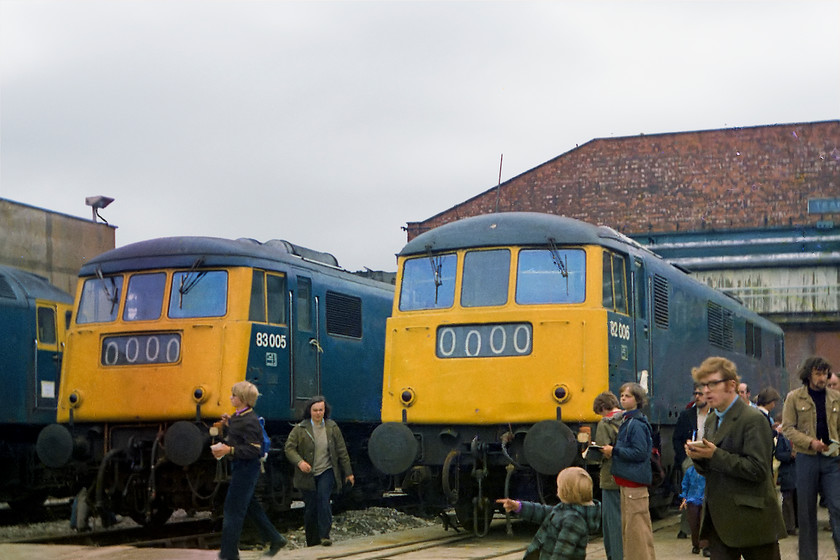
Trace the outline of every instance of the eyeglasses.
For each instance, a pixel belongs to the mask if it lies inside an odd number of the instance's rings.
[[[696,391],[692,394],[695,396],[699,396],[703,394],[701,391]]]
[[[704,383],[698,383],[699,387],[704,389],[708,388],[709,389],[713,389],[718,385],[728,380],[721,379],[717,379],[719,380],[714,380],[708,381]]]

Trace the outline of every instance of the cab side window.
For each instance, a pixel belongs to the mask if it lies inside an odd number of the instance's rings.
[[[603,306],[608,309],[619,313],[628,314],[627,303],[626,261],[623,256],[605,251],[603,254]]]
[[[38,342],[44,344],[56,344],[57,340],[56,329],[56,321],[55,312],[53,309],[46,307],[38,307],[37,314]]]
[[[266,322],[272,324],[286,324],[285,300],[286,282],[285,276],[270,273],[260,270],[254,270],[252,280],[251,295],[249,313],[249,320],[256,322]]]

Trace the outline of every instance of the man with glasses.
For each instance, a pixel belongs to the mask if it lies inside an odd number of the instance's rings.
[[[693,398],[694,402],[685,410],[680,413],[675,426],[672,439],[674,454],[674,469],[675,475],[673,479],[677,487],[676,492],[679,495],[681,476],[686,469],[684,463],[686,459],[685,447],[686,441],[703,439],[704,431],[704,425],[709,412],[709,407],[698,385],[694,384]],[[690,530],[685,510],[682,511],[679,531],[676,538],[687,538]]]
[[[787,536],[772,476],[773,439],[771,427],[762,413],[746,404],[738,395],[739,377],[734,363],[722,357],[710,357],[692,371],[692,376],[702,391],[708,405],[713,409],[705,424],[705,433],[701,443],[685,443],[686,455],[693,460],[698,472],[706,477],[706,497],[701,525],[700,538],[708,540],[712,559],[733,560],[743,557],[748,560],[780,560],[778,539]]]
[[[797,373],[804,386],[790,392],[785,400],[782,419],[783,433],[790,441],[796,454],[795,464],[799,531],[799,559],[804,560],[816,560],[818,556],[816,507],[818,490],[824,498],[829,511],[832,534],[837,554],[840,559],[840,457],[838,451],[840,439],[840,393],[826,387],[831,366],[825,359],[815,356],[805,360]]]

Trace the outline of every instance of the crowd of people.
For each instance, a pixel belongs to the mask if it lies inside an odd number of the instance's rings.
[[[678,538],[691,538],[691,553],[721,560],[780,560],[779,538],[797,536],[800,560],[817,560],[817,506],[827,507],[834,546],[840,560],[840,379],[825,359],[815,356],[804,361],[796,374],[802,385],[783,398],[773,386],[761,389],[753,400],[749,385],[741,381],[734,363],[723,357],[709,357],[691,371],[693,390],[691,403],[680,413],[673,433],[674,467],[681,476],[680,509],[682,513]],[[653,481],[654,431],[643,411],[647,403],[646,389],[634,382],[621,385],[618,397],[607,391],[594,398],[593,411],[601,417],[589,448],[599,454],[601,501],[593,499],[593,480],[583,467],[567,467],[556,476],[559,504],[553,506],[505,498],[497,501],[502,508],[541,525],[525,552],[525,560],[584,560],[590,536],[601,529],[608,560],[656,560],[649,506],[649,489]],[[346,445],[324,397],[317,396],[305,404],[302,421],[294,427],[285,444],[286,457],[295,468],[293,484],[303,493],[306,545],[331,545],[331,495],[344,484],[355,482]],[[238,560],[238,539],[246,516],[252,518],[268,546],[267,555],[275,555],[287,542],[271,523],[253,495],[260,469],[260,453],[263,431],[253,410],[259,391],[249,382],[234,384],[230,399],[236,413],[221,417],[222,439],[211,448],[216,459],[231,459],[231,481],[225,501],[220,559]],[[781,403],[781,422],[773,419]]]
[[[734,363],[722,357],[710,357],[692,370],[693,388],[692,402],[680,413],[673,433],[674,467],[681,476],[680,509],[682,513],[678,538],[691,538],[691,553],[722,560],[739,559],[780,560],[779,540],[789,536],[798,537],[799,559],[817,560],[817,504],[827,507],[835,551],[840,559],[840,382],[827,360],[815,356],[804,361],[796,375],[802,386],[791,391],[784,399],[774,387],[762,388],[753,399],[749,385],[741,381]],[[608,392],[596,396],[592,410],[602,417],[597,426],[592,447],[601,451],[602,527],[606,555],[610,560],[655,558],[650,531],[645,483],[650,484],[649,470],[639,461],[630,475],[622,467],[622,459],[632,455],[637,461],[650,450],[650,426],[638,410],[644,406],[644,392],[632,383],[620,388],[621,400]]]

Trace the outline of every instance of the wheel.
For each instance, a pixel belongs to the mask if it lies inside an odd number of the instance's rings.
[[[135,522],[141,525],[154,528],[161,527],[166,524],[173,512],[172,508],[165,506],[153,506],[151,513],[147,520],[145,512],[132,511],[129,515]]]
[[[470,502],[463,501],[456,504],[455,509],[456,517],[461,527],[468,531],[472,531],[474,527],[474,509],[470,499]]]

